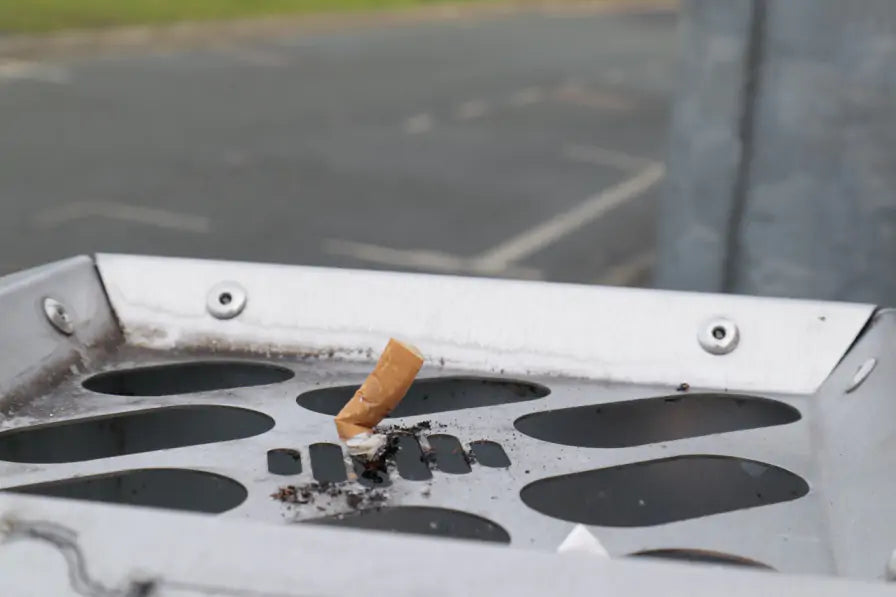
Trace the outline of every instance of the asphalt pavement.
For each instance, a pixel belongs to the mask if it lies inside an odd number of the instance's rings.
[[[656,204],[661,192],[667,120],[676,77],[676,16],[664,10],[614,13],[559,9],[555,11],[360,28],[187,50],[170,49],[51,62],[0,61],[0,274],[80,253],[122,252],[632,285],[648,283],[653,260]]]

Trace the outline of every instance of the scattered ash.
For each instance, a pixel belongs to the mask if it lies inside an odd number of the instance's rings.
[[[384,479],[388,479],[390,469],[395,467],[395,456],[399,448],[397,436],[389,435],[385,446],[375,458],[369,459],[354,457],[352,459],[361,471],[359,474],[362,478],[369,480],[375,483],[381,483]]]
[[[430,431],[435,428],[444,428],[445,424],[435,423],[429,420],[425,420],[412,425],[381,425],[377,427],[377,431],[386,434],[390,439],[395,435],[411,435],[418,438],[420,434]]]
[[[390,496],[382,489],[369,486],[359,486],[349,481],[337,483],[323,483],[314,481],[303,485],[289,485],[278,488],[270,497],[283,503],[303,505],[314,504],[319,511],[323,511],[334,505],[334,498],[344,497],[346,504],[353,509],[365,509],[379,507],[387,501]],[[385,447],[377,457],[372,459],[353,458],[360,477],[377,482],[390,477],[390,472],[396,468],[396,455],[399,449],[399,438],[410,436],[419,440],[420,436],[436,428],[444,428],[445,425],[425,420],[412,425],[386,425],[377,427],[377,431],[386,435],[387,441]],[[436,457],[432,449],[422,449],[421,460],[431,469],[436,469]],[[464,451],[464,457],[469,464],[475,463],[475,457],[470,451]],[[319,499],[323,501],[326,507],[316,503]]]
[[[354,509],[359,509],[363,501],[363,493],[350,493],[346,495],[346,504],[350,507]]]
[[[323,483],[314,482],[299,486],[291,485],[279,488],[271,497],[284,503],[291,504],[314,504],[318,498],[326,498],[326,503],[332,503],[330,498],[344,497],[346,504],[353,509],[367,509],[381,506],[388,500],[389,494],[383,490],[372,488],[346,488],[347,483]],[[329,508],[316,504],[316,510],[323,512]]]
[[[425,463],[431,470],[438,470],[437,463],[437,459],[436,455],[432,449],[422,449],[421,461]]]
[[[377,432],[385,434],[387,438],[386,448],[374,459],[362,461],[365,471],[362,475],[366,478],[374,479],[380,475],[388,475],[389,471],[395,468],[395,456],[399,449],[399,438],[403,436],[409,436],[419,440],[421,436],[437,428],[441,429],[446,428],[444,424],[433,422],[429,420],[425,420],[412,425],[381,425],[376,428]],[[431,469],[436,469],[436,458],[431,449],[426,449],[421,446],[422,452],[421,460]]]
[[[382,490],[376,489],[365,489],[367,490],[345,492],[345,498],[346,504],[353,509],[360,510],[374,508],[381,506],[388,500],[388,493]]]
[[[468,465],[474,465],[477,461],[475,455],[471,450],[464,450],[463,455],[464,459]]]
[[[338,497],[344,494],[343,484],[331,483],[320,483],[315,481],[301,486],[290,485],[278,488],[276,492],[270,495],[272,498],[284,503],[297,504],[305,504],[314,503],[317,497],[325,496],[330,497]]]

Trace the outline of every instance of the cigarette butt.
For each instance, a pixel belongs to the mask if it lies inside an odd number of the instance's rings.
[[[423,358],[418,349],[410,345],[391,338],[373,370],[350,400],[336,416],[335,423],[340,438],[344,441],[366,434],[371,435],[374,427],[398,405],[407,392],[423,364]]]

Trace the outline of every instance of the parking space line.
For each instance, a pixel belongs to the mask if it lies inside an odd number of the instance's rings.
[[[556,89],[551,95],[554,100],[569,104],[601,110],[609,110],[623,112],[629,112],[632,108],[631,102],[620,94],[586,88],[578,84],[566,84]]]
[[[543,101],[545,96],[544,91],[538,87],[529,87],[515,92],[510,96],[508,102],[511,106],[520,107],[531,105]]]
[[[351,257],[367,262],[400,267],[417,268],[446,273],[463,271],[465,267],[465,259],[442,252],[423,250],[407,250],[395,249],[371,244],[335,239],[329,239],[324,242],[324,250],[331,255],[335,255]]]
[[[653,163],[637,174],[587,199],[583,203],[499,244],[495,247],[477,256],[467,258],[443,252],[424,250],[406,250],[336,239],[326,240],[322,249],[329,254],[350,257],[361,261],[383,265],[420,269],[442,273],[469,273],[508,276],[541,280],[543,274],[538,270],[517,265],[519,261],[539,252],[579,229],[600,218],[614,209],[640,196],[660,181],[665,174],[664,164]]]
[[[629,286],[645,276],[654,266],[656,262],[656,254],[654,250],[649,250],[638,254],[626,262],[613,266],[603,275],[596,280],[596,284],[616,286]]]
[[[364,262],[396,267],[423,270],[436,273],[457,274],[489,273],[524,279],[539,280],[544,277],[539,269],[517,266],[512,264],[500,272],[481,272],[476,269],[475,260],[438,251],[414,249],[397,249],[370,244],[336,239],[329,239],[324,242],[323,248],[325,252],[331,255],[350,257]]]
[[[665,165],[654,163],[622,182],[600,192],[573,208],[561,213],[534,227],[516,236],[509,239],[478,257],[473,264],[476,270],[483,273],[500,272],[509,266],[538,252],[603,216],[614,209],[640,196],[660,181],[665,173]]]
[[[460,104],[455,111],[455,118],[462,121],[475,119],[485,116],[488,112],[489,107],[487,102],[480,100],[471,100]]]
[[[428,113],[423,113],[407,118],[402,125],[402,130],[407,134],[421,134],[430,131],[434,126],[435,122],[432,116]]]
[[[69,83],[71,79],[71,75],[69,70],[60,66],[37,62],[32,62],[15,60],[0,61],[0,83],[4,80],[28,80],[59,84]]]
[[[39,228],[55,228],[74,220],[99,217],[167,229],[200,234],[210,233],[211,227],[210,219],[205,216],[187,214],[160,209],[112,202],[96,201],[82,201],[69,203],[37,213],[34,218],[34,225]]]
[[[563,148],[563,154],[565,158],[570,160],[594,165],[614,167],[624,171],[637,171],[653,163],[653,160],[618,151],[590,145],[569,145]]]
[[[507,106],[518,108],[532,105],[550,98],[559,102],[583,106],[596,109],[618,111],[628,111],[633,108],[628,99],[619,94],[590,88],[581,80],[570,77],[549,92],[538,86],[526,87],[513,92],[503,101],[497,101],[498,107]],[[472,99],[458,104],[453,111],[453,120],[461,122],[485,117],[492,109],[492,105],[485,99]],[[431,131],[435,126],[435,119],[429,111],[405,118],[402,124],[402,131],[407,134],[419,134]]]

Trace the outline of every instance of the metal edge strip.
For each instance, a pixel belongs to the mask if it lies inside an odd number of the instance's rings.
[[[478,371],[571,376],[627,383],[688,385],[706,388],[808,394],[817,389],[841,359],[873,313],[873,305],[605,287],[537,282],[174,258],[103,254],[96,256],[98,269],[129,344],[156,349],[218,348],[264,352],[333,351],[348,358],[364,358],[368,350],[379,351],[389,336],[398,336],[418,345],[432,362]],[[207,304],[217,298],[208,294],[224,282],[245,292],[245,303],[237,315],[221,320]],[[734,349],[710,350],[706,340],[718,320],[734,324],[738,337]]]

